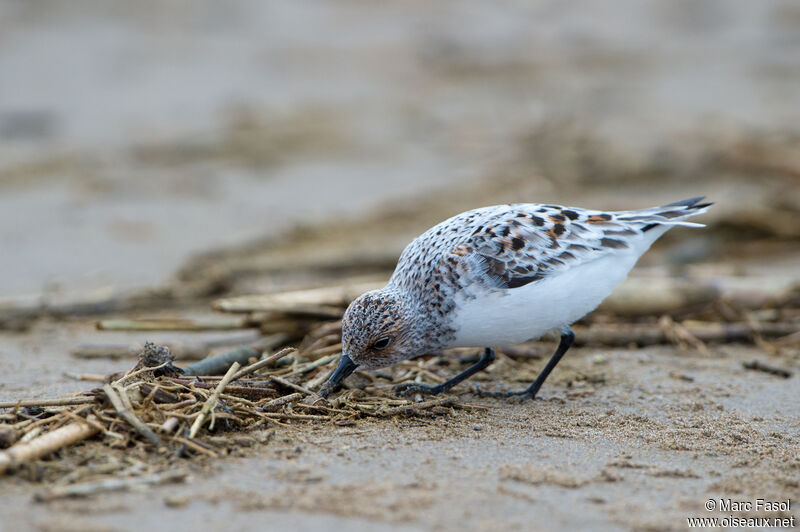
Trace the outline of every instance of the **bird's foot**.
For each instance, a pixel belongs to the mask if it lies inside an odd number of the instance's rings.
[[[474,393],[482,397],[494,397],[505,398],[515,402],[523,402],[526,400],[535,398],[535,394],[527,389],[514,391],[489,391],[483,390],[480,384],[474,384]]]
[[[407,396],[418,393],[424,395],[433,395],[441,393],[444,389],[440,386],[432,386],[411,382],[403,383],[394,386],[393,389],[396,395],[403,396]]]

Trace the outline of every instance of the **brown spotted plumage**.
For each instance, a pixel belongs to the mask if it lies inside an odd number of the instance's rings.
[[[487,345],[516,342],[537,336],[546,330],[567,326],[599,304],[627,274],[641,254],[665,231],[676,225],[700,226],[685,219],[706,211],[711,203],[701,203],[701,197],[663,206],[633,211],[608,212],[546,204],[511,204],[480,208],[457,215],[428,230],[408,245],[401,255],[395,271],[386,287],[363,295],[350,305],[343,320],[343,351],[352,365],[367,368],[380,367],[436,349],[460,345]],[[344,370],[334,374],[339,380]]]
[[[698,225],[674,220],[694,214],[710,204],[698,204],[698,198],[686,202],[652,209],[609,213],[556,205],[514,204],[481,208],[463,213],[441,223],[419,237],[403,252],[391,282],[408,291],[424,291],[431,277],[413,273],[417,264],[449,268],[460,274],[457,282],[448,277],[454,289],[465,288],[476,283],[492,288],[509,289],[538,281],[580,263],[596,259],[605,254],[626,248],[643,235],[643,229],[651,224]]]

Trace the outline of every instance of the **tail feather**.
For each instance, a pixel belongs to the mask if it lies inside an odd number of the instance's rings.
[[[706,212],[713,204],[712,202],[700,203],[705,197],[701,196],[657,207],[621,213],[616,217],[619,220],[643,224],[642,231],[645,232],[659,225],[674,226],[701,227],[705,227],[705,225],[693,222],[685,221],[686,219]]]
[[[696,204],[706,198],[704,196],[700,196],[672,203],[662,206],[665,207],[692,207],[699,208],[712,205],[712,203],[707,203],[700,205]]]

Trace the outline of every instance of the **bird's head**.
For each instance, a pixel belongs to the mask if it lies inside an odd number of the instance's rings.
[[[326,384],[325,391],[332,391],[349,375],[356,369],[373,369],[388,366],[398,362],[421,354],[429,347],[420,314],[415,306],[409,303],[400,292],[390,286],[363,294],[351,303],[344,314],[342,332],[342,356],[338,366]]]

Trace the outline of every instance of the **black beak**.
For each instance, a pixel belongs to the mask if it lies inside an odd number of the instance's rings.
[[[319,395],[326,398],[328,394],[337,390],[340,386],[342,381],[351,374],[358,366],[349,356],[343,353],[337,367],[323,387],[319,390]]]

